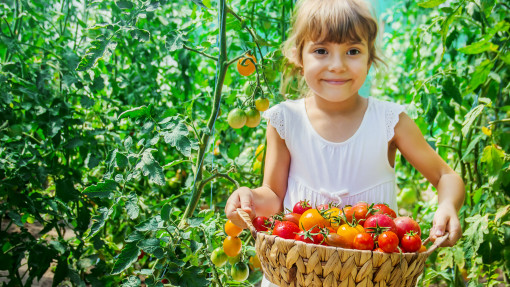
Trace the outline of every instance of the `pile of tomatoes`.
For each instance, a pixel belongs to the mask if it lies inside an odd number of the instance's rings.
[[[341,208],[333,204],[323,204],[314,208],[306,201],[297,202],[292,210],[268,218],[260,216],[253,219],[253,225],[258,231],[265,232],[287,239],[302,241],[307,243],[325,245],[358,250],[370,250],[389,253],[398,252],[422,252],[426,250],[421,241],[421,230],[419,224],[410,217],[397,217],[395,211],[385,204],[369,204],[365,202],[360,202],[354,205]]]

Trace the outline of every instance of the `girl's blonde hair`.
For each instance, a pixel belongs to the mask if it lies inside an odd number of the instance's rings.
[[[378,32],[378,26],[376,18],[373,16],[371,7],[363,0],[300,0],[297,5],[293,16],[291,33],[289,37],[283,44],[282,50],[285,60],[281,90],[282,94],[286,94],[291,86],[297,86],[298,90],[305,88],[304,81],[301,75],[302,57],[304,45],[307,41],[341,43],[366,41],[369,52],[369,63],[373,63],[377,66],[378,62],[383,62],[376,51],[375,42]]]

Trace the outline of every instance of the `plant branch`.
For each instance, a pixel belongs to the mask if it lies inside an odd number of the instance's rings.
[[[214,174],[208,178],[202,181],[200,185],[200,189],[203,189],[207,183],[214,179],[218,177],[222,177],[232,182],[238,189],[240,186],[238,182],[226,174],[218,173],[216,173]]]
[[[205,57],[213,60],[217,60],[217,57],[212,56],[196,49],[189,47],[185,45],[183,45],[183,49],[184,48],[188,50],[199,54],[205,56]]]

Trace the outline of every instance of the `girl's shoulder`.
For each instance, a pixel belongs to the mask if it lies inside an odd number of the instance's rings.
[[[263,112],[262,117],[269,121],[272,126],[275,127],[281,138],[285,139],[288,132],[287,132],[289,124],[294,122],[301,117],[302,110],[304,109],[304,98],[294,100],[286,100],[275,105],[267,110]]]
[[[392,139],[394,135],[396,125],[399,121],[401,113],[405,112],[406,108],[405,106],[397,103],[371,97],[372,105],[376,115],[377,120],[385,125],[386,138],[388,141]]]

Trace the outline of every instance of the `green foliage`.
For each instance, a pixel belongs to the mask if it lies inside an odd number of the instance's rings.
[[[40,1],[8,0],[0,3],[0,139],[0,217],[2,221],[0,236],[1,256],[0,267],[12,286],[30,286],[48,270],[54,272],[53,284],[133,286],[162,286],[165,281],[177,286],[237,285],[250,286],[261,279],[261,271],[250,272],[250,277],[241,283],[231,281],[231,263],[217,269],[210,261],[211,252],[222,245],[225,200],[236,185],[256,186],[261,184],[262,174],[256,170],[255,148],[264,142],[264,122],[257,128],[231,129],[227,123],[228,112],[234,108],[251,109],[256,98],[267,97],[273,104],[284,99],[278,92],[281,55],[278,50],[288,28],[292,1],[231,1],[222,6],[223,1],[109,1]],[[460,213],[464,234],[458,245],[436,252],[428,263],[420,284],[446,284],[460,287],[466,278],[471,286],[493,286],[501,282],[498,271],[508,275],[510,268],[510,238],[509,89],[509,6],[503,1],[431,1],[401,1],[384,20],[389,24],[384,42],[390,68],[378,74],[372,86],[372,94],[405,104],[429,142],[462,176],[466,184],[466,204]],[[435,191],[402,157],[397,162],[398,180],[403,206],[418,219],[426,236],[435,210],[435,202],[415,191]],[[242,78],[234,68],[237,59],[248,52],[257,57],[257,74]],[[246,262],[254,253],[249,233],[244,231],[241,261]],[[28,272],[24,277],[19,268],[23,258],[27,259]],[[32,226],[40,227],[39,235],[30,232]]]

